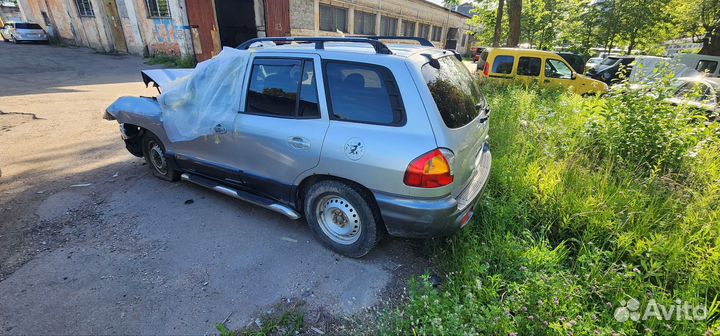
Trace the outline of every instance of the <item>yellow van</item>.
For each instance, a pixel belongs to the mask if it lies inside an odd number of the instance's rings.
[[[560,56],[552,52],[528,49],[504,48],[488,48],[479,56],[477,71],[481,73],[481,77],[490,80],[517,80],[529,83],[536,82],[540,85],[566,87],[578,94],[602,94],[607,92],[608,88],[607,84],[576,73],[568,63]]]

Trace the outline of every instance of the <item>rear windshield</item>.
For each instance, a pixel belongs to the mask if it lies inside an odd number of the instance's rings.
[[[477,67],[481,72],[483,68],[484,69],[485,64],[487,60],[489,54],[488,50],[484,50],[480,55],[477,63]]]
[[[485,106],[485,102],[480,90],[480,85],[479,78],[475,75],[471,74],[465,65],[454,56],[445,56],[438,59],[439,65],[439,69],[433,67],[430,63],[426,63],[421,69],[424,78],[446,126],[450,128],[459,128],[469,123],[478,116],[480,109]]]
[[[43,28],[39,25],[34,23],[16,23],[15,26],[16,29],[41,29]]]

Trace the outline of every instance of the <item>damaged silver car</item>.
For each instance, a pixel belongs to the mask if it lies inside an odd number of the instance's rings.
[[[185,180],[274,211],[293,219],[305,218],[315,236],[333,250],[350,257],[360,257],[368,253],[384,235],[424,238],[450,234],[470,223],[475,202],[486,184],[491,164],[488,136],[490,110],[480,92],[478,79],[469,72],[455,52],[436,48],[425,39],[396,37],[300,38],[255,38],[235,48],[225,48],[217,57],[199,64],[195,70],[145,70],[142,75],[146,84],[153,83],[163,92],[157,97],[122,97],[107,108],[104,118],[117,121],[128,152],[146,159],[155,176],[168,181]],[[393,40],[396,44],[385,44],[380,40]]]

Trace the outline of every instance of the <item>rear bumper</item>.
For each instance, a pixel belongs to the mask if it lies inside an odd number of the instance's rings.
[[[456,197],[449,196],[438,199],[432,199],[412,198],[376,192],[374,194],[384,222],[389,234],[397,237],[424,238],[448,235],[457,231],[463,227],[472,215],[474,205],[485,186],[488,178],[492,159],[488,145],[486,143],[482,152],[482,157],[476,169],[477,173],[463,191]]]

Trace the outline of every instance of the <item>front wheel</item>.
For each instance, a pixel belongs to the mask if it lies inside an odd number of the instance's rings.
[[[311,186],[306,192],[304,210],[306,219],[316,238],[333,250],[348,257],[358,258],[367,254],[379,241],[384,233],[379,214],[370,201],[371,195],[366,192],[360,191],[344,183],[337,181],[321,181]]]
[[[169,165],[167,160],[164,146],[161,142],[154,134],[148,132],[143,136],[142,143],[143,156],[145,157],[147,163],[155,176],[166,181],[177,181],[180,177],[180,173],[171,166]]]

